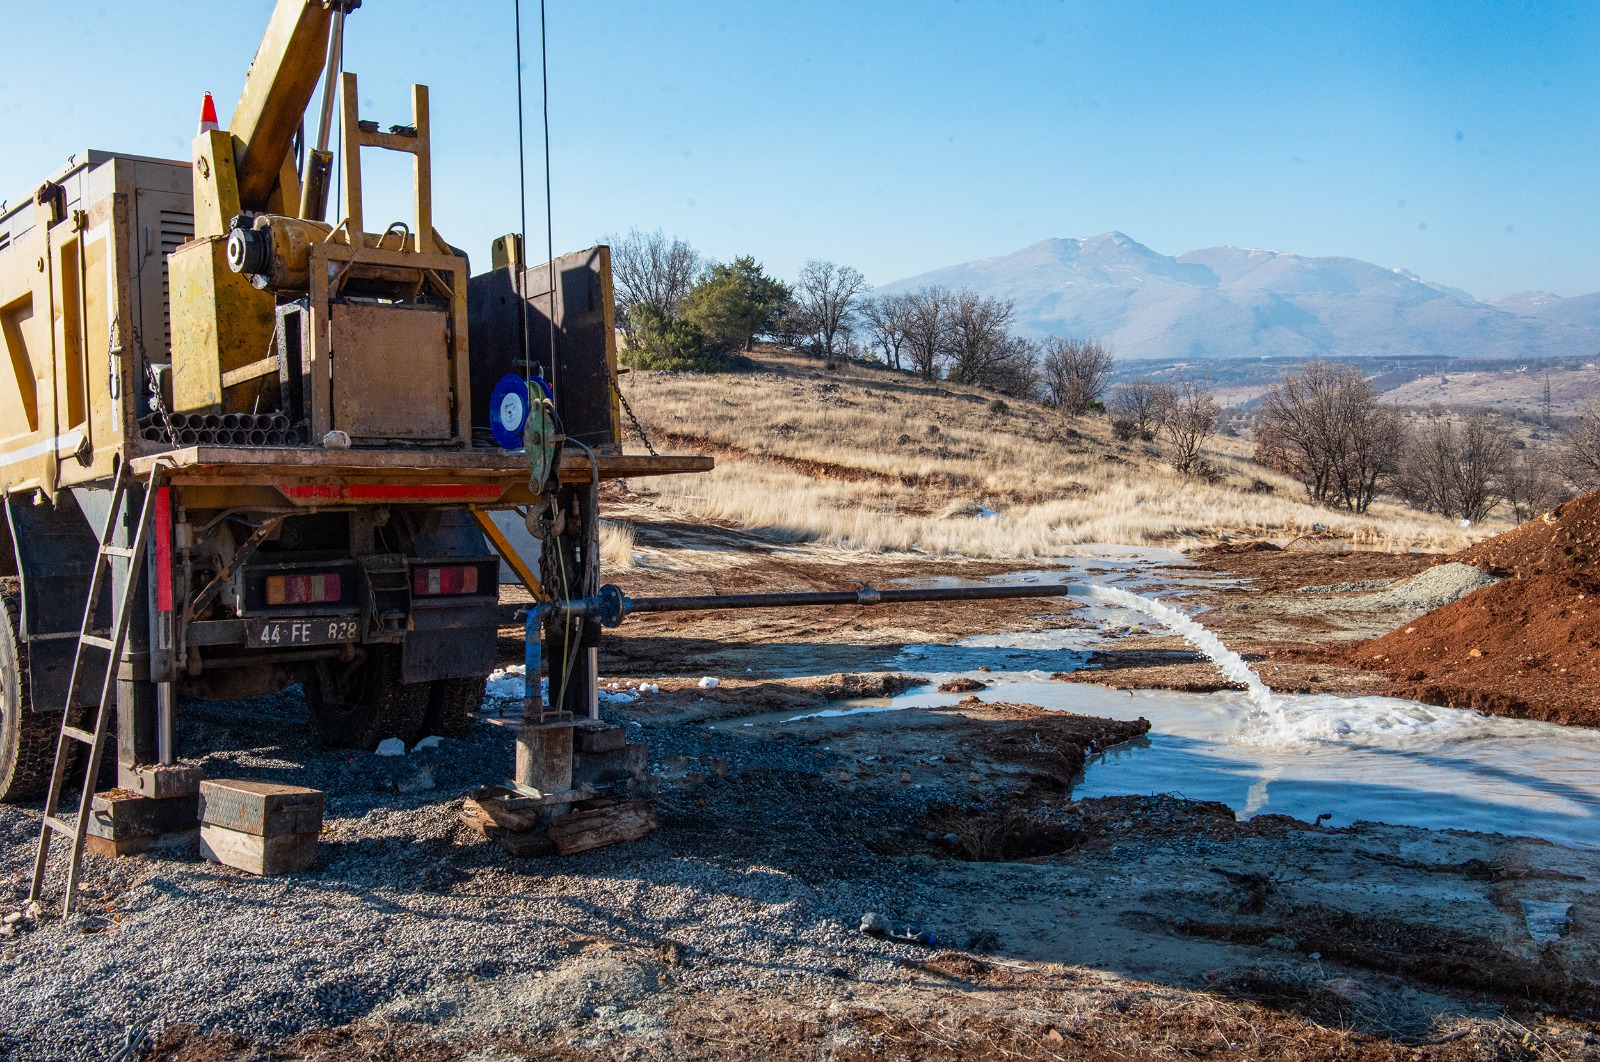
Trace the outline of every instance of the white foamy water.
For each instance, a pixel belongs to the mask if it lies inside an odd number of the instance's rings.
[[[1093,602],[1084,612],[1091,622],[1110,627],[1123,610],[1133,610],[1180,634],[1248,692],[1123,691],[1049,679],[1050,672],[1082,669],[1094,649],[1114,644],[1097,630],[1071,629],[975,636],[952,645],[908,645],[897,665],[930,676],[933,686],[891,699],[851,702],[860,711],[952,704],[964,697],[932,692],[937,683],[963,675],[988,682],[979,698],[1038,704],[1044,708],[1125,719],[1143,716],[1153,724],[1149,736],[1106,751],[1091,762],[1074,795],[1095,796],[1167,793],[1226,803],[1243,817],[1270,811],[1308,820],[1329,812],[1334,826],[1364,820],[1434,828],[1536,836],[1563,844],[1600,848],[1600,731],[1501,718],[1392,698],[1275,694],[1204,625],[1165,603],[1128,592],[1127,587],[1146,589],[1157,581],[1137,555],[1075,559],[1058,570],[1027,573],[1019,581],[1082,579],[1071,595]]]

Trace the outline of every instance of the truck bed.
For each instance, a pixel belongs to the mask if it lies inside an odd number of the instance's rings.
[[[193,446],[134,458],[133,469],[140,479],[147,479],[158,463],[163,466],[162,480],[180,488],[229,487],[264,487],[276,489],[295,504],[317,505],[408,500],[455,501],[485,506],[523,504],[533,499],[528,489],[529,466],[525,455],[500,451],[478,450],[365,449],[334,450],[306,447],[221,447]],[[712,457],[692,455],[597,455],[601,480],[708,471],[715,465]],[[582,483],[591,477],[590,461],[583,455],[565,454],[557,471],[561,482]]]

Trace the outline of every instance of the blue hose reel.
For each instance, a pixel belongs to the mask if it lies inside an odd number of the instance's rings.
[[[489,400],[489,421],[496,442],[506,450],[518,450],[524,447],[524,429],[532,407],[528,386],[530,381],[508,373],[497,382]],[[531,382],[538,384],[546,401],[553,401],[553,394],[548,383],[538,377],[532,377]]]

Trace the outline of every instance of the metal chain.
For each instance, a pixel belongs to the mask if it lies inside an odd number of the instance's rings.
[[[633,427],[651,456],[659,456],[652,444],[643,427],[621,390],[620,386],[616,385],[615,390],[622,407]]]
[[[176,447],[179,441],[177,433],[163,399],[160,381],[149,358],[139,330],[136,326],[131,328],[131,334],[140,357],[144,376],[149,393],[151,408],[158,414],[169,445]]]

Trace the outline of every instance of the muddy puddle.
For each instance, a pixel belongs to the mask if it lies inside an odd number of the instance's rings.
[[[1269,711],[1244,692],[1188,693],[1158,690],[1122,690],[1050,680],[1050,674],[1084,668],[1093,650],[1109,644],[1104,630],[1153,629],[1150,617],[1097,601],[1075,614],[1085,626],[1025,633],[976,635],[951,645],[907,645],[896,666],[929,678],[930,684],[897,697],[846,702],[828,711],[829,715],[953,704],[967,694],[939,694],[936,685],[964,676],[987,684],[977,697],[1113,718],[1145,717],[1153,724],[1148,737],[1110,749],[1089,762],[1075,796],[1172,794],[1227,803],[1243,818],[1268,811],[1310,820],[1326,814],[1334,827],[1360,821],[1538,837],[1569,846],[1600,848],[1600,732],[1494,717],[1391,698],[1274,694]],[[1009,578],[1082,580],[1171,599],[1196,582],[1173,571],[1182,559],[1131,552],[1073,559],[1052,569]]]

